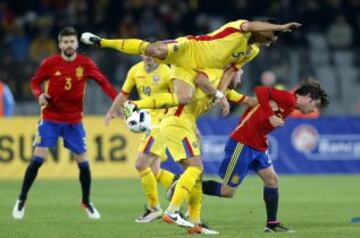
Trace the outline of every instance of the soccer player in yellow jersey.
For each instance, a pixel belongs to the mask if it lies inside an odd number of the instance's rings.
[[[206,35],[181,37],[174,40],[151,43],[138,39],[105,39],[88,32],[82,34],[81,41],[89,45],[95,45],[104,48],[113,48],[124,53],[131,54],[142,54],[150,56],[162,62],[174,65],[174,93],[164,93],[158,94],[146,99],[134,102],[137,108],[162,108],[186,104],[190,102],[195,90],[195,79],[199,71],[206,68],[224,69],[226,65],[231,65],[236,68],[240,67],[252,59],[251,55],[257,54],[258,50],[258,45],[269,45],[277,39],[277,33],[282,32],[287,32],[300,27],[301,24],[294,22],[283,24],[274,24],[270,22],[260,21],[249,21],[240,19],[226,24],[215,31]],[[212,87],[212,91],[216,97],[223,98],[223,93],[229,82],[224,81],[219,84],[219,91]]]
[[[210,229],[202,224],[200,218],[202,195],[202,185],[201,180],[203,168],[202,162],[200,158],[200,139],[197,133],[196,122],[200,115],[209,110],[215,105],[214,98],[198,88],[195,92],[193,99],[189,104],[171,108],[163,119],[160,125],[160,134],[166,149],[166,156],[170,158],[184,166],[184,172],[177,181],[170,203],[163,216],[163,220],[171,224],[176,224],[184,227],[188,227],[188,233],[215,234],[219,232]],[[199,80],[205,80],[209,79],[213,86],[217,87],[223,75],[224,70],[216,69],[204,69],[200,75]],[[233,90],[227,89],[225,95],[229,101],[240,103],[254,103],[252,99],[240,94]],[[179,209],[183,201],[188,201],[189,213],[189,220],[184,219],[179,213]],[[239,80],[239,77],[232,77],[232,81],[235,87]]]
[[[147,223],[162,216],[163,211],[160,206],[156,180],[166,188],[170,187],[174,177],[172,173],[166,170],[160,169],[160,160],[166,159],[162,143],[159,138],[159,124],[165,113],[165,109],[153,109],[149,111],[152,119],[152,123],[153,127],[150,132],[146,132],[142,142],[139,147],[137,159],[135,166],[140,176],[142,187],[147,199],[147,205],[145,213],[136,219],[135,222],[140,223]],[[111,119],[117,116],[118,109],[123,107],[124,102],[128,100],[129,95],[135,87],[141,99],[150,97],[154,94],[168,92],[171,85],[170,74],[170,68],[165,64],[159,64],[155,62],[153,58],[146,56],[142,56],[143,61],[131,67],[129,71],[121,92],[116,98],[108,112],[105,119],[106,124],[109,124]]]

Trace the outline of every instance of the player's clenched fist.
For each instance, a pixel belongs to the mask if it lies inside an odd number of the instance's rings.
[[[49,94],[45,93],[42,93],[39,97],[38,99],[39,103],[40,106],[44,106],[48,105],[48,100],[51,98]]]

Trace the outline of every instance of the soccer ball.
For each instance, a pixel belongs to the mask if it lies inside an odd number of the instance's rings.
[[[151,125],[151,117],[147,111],[143,110],[135,110],[131,115],[131,116],[126,119],[126,124],[129,129],[134,132],[137,133],[145,132],[145,131],[150,129]]]

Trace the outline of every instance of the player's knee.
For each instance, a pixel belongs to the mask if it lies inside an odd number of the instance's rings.
[[[275,173],[272,177],[271,175],[271,178],[267,179],[266,184],[267,187],[278,187],[279,181],[279,179],[277,175]]]
[[[151,57],[156,58],[162,59],[166,58],[167,54],[167,48],[165,44],[158,42],[154,42],[156,43],[150,43],[146,48],[146,55]]]
[[[139,172],[140,172],[146,169],[147,167],[147,165],[143,163],[142,163],[139,161],[138,160],[135,164],[135,169]]]

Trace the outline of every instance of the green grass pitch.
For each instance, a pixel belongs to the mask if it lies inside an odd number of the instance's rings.
[[[92,199],[102,215],[102,219],[97,221],[89,220],[84,212],[80,207],[80,187],[78,180],[37,180],[30,193],[26,209],[26,214],[24,220],[16,221],[11,217],[11,212],[20,188],[20,180],[0,180],[0,238],[11,238],[83,238],[168,237],[183,237],[187,236],[184,229],[163,223],[159,220],[149,224],[135,224],[134,219],[143,212],[144,199],[140,187],[140,182],[135,179],[93,179]],[[304,238],[360,238],[360,224],[350,224],[351,217],[360,216],[360,199],[359,176],[336,176],[280,176],[280,193],[279,220],[297,232],[293,234],[265,234],[263,230],[265,217],[264,204],[262,198],[262,184],[256,176],[249,176],[232,199],[223,199],[211,197],[204,197],[202,219],[208,222],[211,228],[218,230],[221,234],[216,237],[241,237],[246,238],[277,237]],[[164,191],[161,189],[162,206],[166,208],[167,202],[164,198]]]

